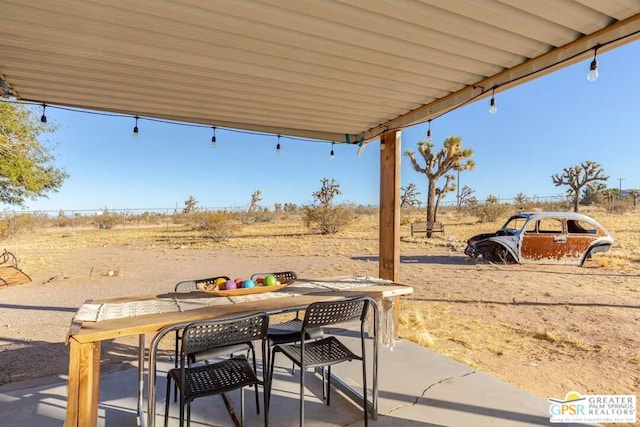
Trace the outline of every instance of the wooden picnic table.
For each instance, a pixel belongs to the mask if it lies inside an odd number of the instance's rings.
[[[330,301],[360,296],[368,296],[377,300],[393,298],[413,293],[413,287],[391,283],[380,284],[380,279],[365,279],[364,286],[338,290],[313,292],[302,295],[244,301],[240,299],[233,303],[219,304],[190,309],[150,314],[145,314],[99,321],[73,320],[67,338],[69,346],[68,398],[67,402],[66,427],[96,427],[99,399],[101,347],[102,341],[127,336],[139,335],[139,417],[143,417],[142,410],[144,351],[144,334],[155,334],[164,327],[202,320],[264,311],[270,315],[303,308],[314,302]],[[87,301],[89,305],[100,306],[165,300],[169,297],[202,296],[201,291],[185,294],[170,294],[138,296],[105,300]]]

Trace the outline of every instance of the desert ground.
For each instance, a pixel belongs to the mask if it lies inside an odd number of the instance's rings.
[[[431,239],[411,238],[408,224],[402,225],[401,260],[401,282],[414,286],[415,294],[402,300],[399,334],[541,397],[562,397],[571,390],[584,394],[639,394],[640,382],[640,211],[616,215],[599,212],[591,214],[611,231],[617,241],[609,253],[599,255],[583,267],[538,265],[498,265],[469,259],[462,253],[466,237],[500,227],[502,220],[488,224],[454,216],[440,218],[446,225],[445,236]],[[220,275],[245,278],[255,272],[295,270],[300,277],[313,278],[349,275],[378,277],[378,218],[364,215],[344,231],[334,235],[312,234],[293,218],[241,227],[234,237],[219,243],[179,225],[119,226],[107,230],[60,227],[29,231],[1,243],[19,257],[19,266],[34,279],[28,284],[0,288],[0,386],[9,387],[24,385],[23,381],[49,381],[66,377],[69,353],[64,341],[71,320],[78,307],[87,300],[171,291],[177,281]],[[135,363],[137,339],[120,339],[103,346],[103,372],[127,368]]]

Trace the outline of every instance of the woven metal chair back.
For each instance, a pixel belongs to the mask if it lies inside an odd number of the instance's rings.
[[[308,306],[305,312],[302,329],[321,327],[356,320],[363,321],[365,317],[369,302],[368,298],[354,298],[352,299],[330,302],[323,302],[313,303]]]
[[[246,316],[199,322],[195,322],[185,327],[182,338],[182,347],[181,351],[183,356],[189,354],[205,350],[249,342],[255,340],[260,340],[265,338],[268,330],[268,322],[269,316],[265,313],[257,313]]]
[[[298,278],[296,273],[292,271],[285,271],[281,272],[261,273],[256,273],[251,276],[252,281],[262,277],[263,278],[269,275],[273,275],[282,284],[290,284],[298,280]]]
[[[209,278],[192,280],[178,282],[175,286],[174,291],[177,292],[183,292],[196,290],[198,284],[211,285],[218,279],[221,278],[226,280],[230,280],[230,278],[226,276],[217,276]]]

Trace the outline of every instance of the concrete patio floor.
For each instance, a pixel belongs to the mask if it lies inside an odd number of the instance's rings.
[[[399,340],[392,351],[381,348],[379,360],[379,414],[377,420],[370,420],[372,426],[393,426],[416,427],[439,426],[505,426],[550,425],[547,401],[406,340]],[[12,384],[0,388],[0,425],[13,426],[60,426],[64,424],[66,405],[66,382],[64,377],[57,382],[44,385]],[[107,427],[136,426],[136,368],[102,374],[98,425]],[[327,407],[318,396],[322,395],[320,378],[308,373],[306,379],[305,417],[307,426],[363,426],[363,414],[361,409],[338,391],[332,390],[331,406]],[[299,370],[292,375],[285,357],[279,356],[274,377],[273,394],[269,420],[271,426],[298,426]],[[192,426],[233,426],[220,396],[198,398],[192,406]],[[162,426],[164,422],[165,372],[174,365],[166,355],[159,362],[156,417],[156,425]],[[359,390],[361,366],[358,361],[334,366],[334,373]],[[263,426],[263,415],[256,415],[253,389],[247,388],[245,392],[246,426]],[[171,403],[169,426],[178,426],[178,405]],[[229,396],[239,415],[239,392],[233,392]],[[587,424],[562,424],[569,427]],[[343,339],[357,341],[347,335]]]

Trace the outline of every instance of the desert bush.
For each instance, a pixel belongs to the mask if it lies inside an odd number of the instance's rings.
[[[243,225],[249,225],[259,223],[273,222],[275,220],[276,214],[275,212],[272,212],[267,209],[255,209],[257,210],[243,211],[235,212],[235,216],[239,222]]]
[[[340,231],[350,224],[354,220],[355,216],[351,208],[343,205],[322,205],[318,206],[304,206],[302,221],[306,227],[318,231],[322,234],[334,234]]]
[[[494,222],[502,218],[505,218],[511,214],[512,214],[514,209],[513,206],[496,203],[485,203],[475,207],[470,210],[473,215],[477,216],[479,221],[482,223],[490,222]]]
[[[33,230],[38,222],[39,218],[37,214],[11,214],[1,215],[0,213],[0,240],[3,240],[14,237],[19,234]]]
[[[117,224],[118,220],[118,215],[112,212],[105,208],[100,215],[97,215],[98,227],[100,229],[111,229]]]
[[[378,207],[370,205],[353,204],[347,203],[343,203],[343,206],[350,208],[355,217],[356,216],[378,215]]]
[[[192,219],[196,224],[196,228],[203,231],[215,241],[222,241],[227,240],[232,237],[238,225],[235,219],[231,213],[224,211],[216,211],[214,212],[199,212],[192,214]]]
[[[58,227],[65,227],[69,226],[73,223],[72,222],[71,218],[68,218],[63,210],[59,210],[58,215],[55,221],[55,225]]]

